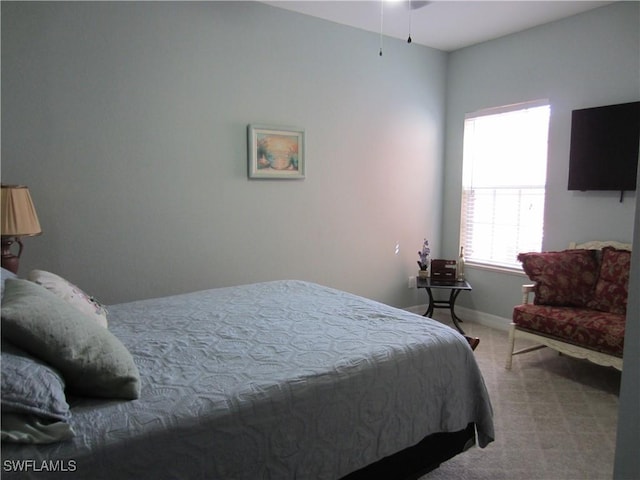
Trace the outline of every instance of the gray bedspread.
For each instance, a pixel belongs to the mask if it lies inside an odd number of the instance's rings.
[[[72,440],[48,446],[2,445],[2,460],[33,459],[39,468],[44,459],[57,462],[61,478],[114,479],[335,479],[416,443],[430,433],[460,431],[470,422],[476,423],[478,442],[482,447],[494,439],[491,404],[475,358],[465,339],[451,328],[432,320],[337,290],[302,281],[277,281],[133,302],[109,307],[109,328],[130,350],[141,374],[141,398],[134,401],[72,399],[72,425],[77,435]],[[13,477],[4,468],[3,477]]]

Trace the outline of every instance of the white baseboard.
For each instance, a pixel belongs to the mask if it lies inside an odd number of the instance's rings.
[[[456,306],[456,314],[466,322],[475,323],[499,330],[507,331],[512,320],[487,313],[474,310],[459,306]],[[433,316],[434,319],[447,321],[450,314],[447,309],[435,309]],[[424,304],[422,305],[417,305],[405,308],[405,310],[421,315],[422,315],[426,312],[428,305]]]
[[[464,320],[499,330],[508,331],[512,321],[513,320],[491,314],[470,309],[463,307],[456,307],[456,314]]]

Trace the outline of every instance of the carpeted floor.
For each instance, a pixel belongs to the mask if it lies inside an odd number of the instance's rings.
[[[481,341],[475,352],[493,404],[496,440],[484,449],[475,447],[443,464],[440,468],[424,476],[420,480],[452,479],[487,480],[507,479],[546,480],[563,480],[612,479],[617,420],[618,395],[621,375],[616,369],[602,367],[583,361],[560,355],[547,348],[514,357],[512,371],[504,369],[508,333],[468,322],[462,325],[467,334],[480,337]]]

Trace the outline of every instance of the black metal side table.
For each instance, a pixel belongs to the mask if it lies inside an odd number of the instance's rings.
[[[462,291],[471,291],[472,287],[466,280],[445,282],[432,279],[417,277],[417,288],[425,288],[429,298],[429,303],[428,308],[423,316],[431,317],[435,308],[449,308],[453,322],[456,328],[461,334],[466,335],[459,323],[463,321],[455,314],[455,303],[458,296]],[[433,296],[432,289],[450,289],[449,300],[435,300]]]

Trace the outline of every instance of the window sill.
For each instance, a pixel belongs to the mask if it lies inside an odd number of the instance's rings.
[[[509,267],[477,262],[467,261],[465,264],[465,268],[469,268],[494,272],[508,274],[516,276],[528,278],[524,271],[523,271],[521,267]]]

